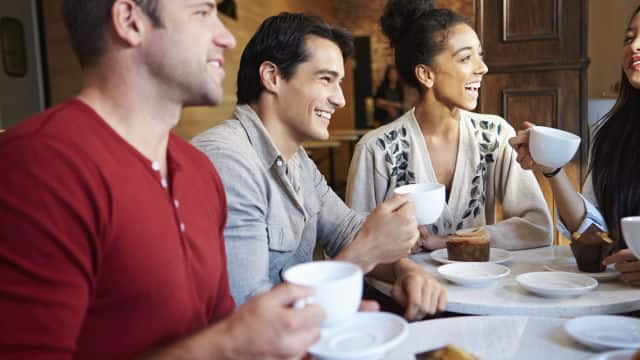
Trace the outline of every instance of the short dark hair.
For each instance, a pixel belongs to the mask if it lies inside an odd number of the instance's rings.
[[[283,12],[278,15],[267,18],[250,40],[244,50],[241,57],[237,80],[237,92],[238,104],[247,104],[258,99],[264,88],[260,79],[259,68],[263,62],[269,61],[275,64],[283,78],[287,80],[293,76],[299,64],[307,61],[310,55],[305,41],[308,36],[317,36],[331,41],[339,47],[344,58],[349,57],[353,50],[353,37],[349,32],[341,28],[330,25],[319,17],[300,13],[291,13]]]
[[[392,46],[395,50],[395,62],[399,73],[406,83],[422,93],[423,89],[415,74],[415,67],[420,64],[432,65],[433,58],[441,52],[446,46],[448,37],[447,30],[451,27],[461,23],[470,24],[466,18],[448,9],[435,8],[434,0],[389,0],[380,21],[383,32],[389,39]]]
[[[82,68],[89,66],[103,53],[105,44],[105,28],[111,19],[111,10],[115,0],[63,0],[62,5],[62,13],[66,28],[70,36],[72,45]],[[161,26],[161,22],[158,14],[159,0],[134,0],[138,5],[150,18],[155,26]]]

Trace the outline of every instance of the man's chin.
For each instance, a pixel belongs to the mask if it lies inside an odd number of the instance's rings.
[[[318,137],[317,140],[320,141],[325,141],[329,140],[330,136],[328,129],[326,129],[323,131],[318,133]]]
[[[191,106],[217,106],[221,104],[223,99],[222,93],[205,93],[200,95],[202,96],[191,98],[193,99],[187,99],[184,103],[184,107]]]

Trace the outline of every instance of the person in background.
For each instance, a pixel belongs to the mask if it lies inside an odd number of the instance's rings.
[[[518,152],[518,160],[523,168],[536,170],[546,175],[549,182],[560,219],[558,226],[560,231],[570,239],[573,232],[581,234],[593,225],[604,231],[608,232],[620,251],[604,260],[604,264],[616,263],[616,269],[622,273],[621,279],[632,285],[640,285],[640,263],[626,247],[620,228],[620,218],[640,215],[640,179],[637,175],[637,166],[640,162],[640,153],[637,148],[640,141],[640,52],[640,6],[635,9],[624,33],[621,60],[622,73],[621,78],[621,88],[616,102],[611,111],[595,124],[590,151],[588,174],[584,182],[581,195],[574,189],[566,173],[562,168],[552,169],[544,167],[534,162],[528,149],[529,135],[527,130],[522,130],[509,141]],[[527,128],[533,125],[526,123]]]
[[[393,195],[393,190],[399,186],[412,183],[439,183],[445,185],[447,201],[441,216],[434,224],[421,227],[424,248],[431,250],[444,247],[448,235],[460,230],[485,227],[491,238],[491,246],[507,249],[526,249],[550,244],[552,237],[552,224],[545,200],[533,173],[522,169],[516,163],[516,153],[506,141],[515,134],[515,130],[500,116],[470,112],[477,106],[479,90],[487,68],[483,60],[482,48],[476,33],[465,18],[448,9],[435,8],[432,0],[390,0],[381,19],[382,28],[395,51],[395,63],[403,80],[419,92],[420,98],[416,106],[393,122],[368,133],[357,143],[349,171],[346,197],[348,205],[358,211],[369,211]],[[502,220],[498,221],[496,214],[496,203],[502,204]]]
[[[312,261],[315,247],[320,246],[329,257],[358,264],[367,274],[393,283],[393,296],[405,309],[405,316],[410,319],[418,319],[444,309],[446,295],[442,286],[421,267],[405,258],[419,236],[414,215],[415,207],[406,196],[395,197],[380,205],[367,217],[350,210],[328,185],[302,146],[304,141],[329,139],[328,126],[335,111],[346,104],[340,84],[344,76],[344,60],[352,51],[352,36],[344,30],[331,26],[318,17],[302,14],[282,13],[266,19],[248,43],[242,54],[238,76],[238,105],[231,119],[194,137],[193,143],[206,154],[220,172],[228,199],[229,213],[225,235],[231,291],[238,304],[281,282],[282,271],[295,264]]]
[[[404,92],[402,83],[399,78],[397,70],[394,65],[388,65],[385,71],[384,79],[378,88],[374,97],[375,101],[375,109],[374,116],[381,126],[386,124],[401,116],[404,111]]]
[[[223,234],[227,213],[225,194],[218,174],[204,154],[171,133],[185,105],[218,105],[222,100],[224,52],[235,46],[235,39],[219,19],[214,1],[154,0],[63,0],[63,16],[82,69],[84,84],[78,96],[21,122],[0,137],[0,325],[0,359],[289,359],[304,356],[306,349],[319,339],[323,311],[317,304],[298,309],[290,305],[313,294],[309,289],[286,284],[256,297],[236,309],[229,290]]]

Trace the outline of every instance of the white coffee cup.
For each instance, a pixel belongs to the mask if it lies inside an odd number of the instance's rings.
[[[623,236],[627,246],[632,252],[636,258],[640,259],[640,216],[633,216],[629,217],[625,217],[621,219],[621,228]]]
[[[398,187],[393,190],[395,194],[409,194],[411,199],[415,204],[416,209],[415,214],[417,222],[421,225],[435,223],[440,216],[444,208],[445,202],[445,186],[437,183],[423,183],[419,184],[411,184]]]
[[[314,288],[315,293],[311,298],[304,300],[308,303],[315,303],[322,306],[327,315],[321,327],[332,327],[345,321],[357,312],[362,298],[363,288],[363,272],[359,267],[351,263],[340,261],[315,261],[299,264],[287,269],[283,274],[284,280],[292,284]]]
[[[564,166],[572,159],[580,144],[581,140],[579,136],[565,131],[553,128],[541,126],[535,126],[529,129],[529,148],[532,158],[537,164],[552,168],[559,168]]]

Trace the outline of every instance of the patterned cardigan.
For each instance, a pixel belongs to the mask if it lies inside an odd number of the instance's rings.
[[[550,245],[552,238],[552,221],[543,195],[533,173],[522,169],[516,161],[517,153],[508,145],[508,139],[515,135],[515,130],[500,116],[473,113],[460,110],[460,140],[458,146],[458,154],[448,202],[440,218],[433,224],[429,225],[432,232],[439,235],[451,234],[457,230],[486,226],[492,238],[492,246],[511,250]],[[433,183],[437,181],[423,135],[412,109],[395,121],[368,133],[357,144],[350,167],[347,188],[347,204],[357,211],[369,212],[386,199],[393,196],[393,189],[404,184],[415,183]],[[496,221],[496,206],[499,202],[502,208],[502,221]]]

